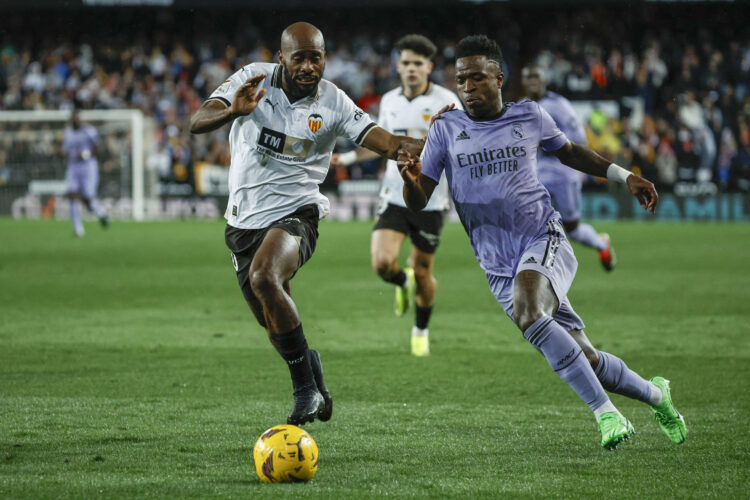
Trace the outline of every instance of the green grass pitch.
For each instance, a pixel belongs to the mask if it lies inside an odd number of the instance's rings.
[[[570,296],[596,346],[617,354],[643,376],[663,375],[670,379],[676,404],[688,421],[688,442],[676,447],[662,434],[645,405],[615,395],[612,400],[635,425],[636,437],[615,452],[602,451],[592,414],[518,332],[493,299],[460,225],[448,224],[437,257],[438,298],[431,325],[431,357],[417,360],[408,354],[412,315],[398,319],[392,314],[392,288],[380,282],[369,267],[369,223],[322,222],[317,252],[291,283],[310,345],[320,350],[335,405],[334,419],[305,426],[319,444],[321,459],[317,476],[308,484],[266,485],[255,476],[251,455],[254,442],[263,430],[283,422],[292,405],[289,374],[242,300],[224,243],[222,222],[114,223],[106,233],[91,223],[85,239],[75,239],[66,221],[17,221],[0,218],[0,498],[354,498],[407,497],[438,498],[556,497],[571,498],[746,498],[750,487],[750,428],[748,424],[750,368],[750,225],[597,224],[612,235],[620,262],[613,274],[603,272],[592,250],[576,246],[580,267]]]

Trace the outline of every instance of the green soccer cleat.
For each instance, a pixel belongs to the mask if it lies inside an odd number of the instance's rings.
[[[601,446],[606,449],[611,450],[615,449],[624,441],[634,434],[634,429],[632,425],[623,415],[618,412],[608,412],[601,414],[599,419],[598,428],[602,435]]]
[[[673,443],[680,444],[685,441],[687,434],[687,429],[682,415],[675,408],[672,401],[670,387],[670,381],[662,377],[658,376],[649,380],[660,389],[662,393],[662,402],[657,406],[651,406],[655,419],[663,431]]]
[[[404,315],[408,309],[411,298],[414,294],[416,284],[414,270],[412,267],[407,267],[403,270],[407,277],[404,286],[397,286],[395,290],[395,294],[394,311],[396,316],[400,317]]]

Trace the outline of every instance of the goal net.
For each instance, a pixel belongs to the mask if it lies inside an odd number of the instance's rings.
[[[67,217],[65,194],[65,173],[68,157],[62,152],[62,137],[70,118],[70,111],[0,111],[0,215],[12,215],[16,217]],[[155,184],[145,177],[144,158],[151,125],[139,110],[89,110],[79,112],[80,119],[98,129],[99,141],[96,153],[100,175],[98,197],[112,217],[143,220],[146,214],[145,202]]]

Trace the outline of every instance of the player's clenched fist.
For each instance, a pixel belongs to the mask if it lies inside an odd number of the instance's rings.
[[[232,114],[239,116],[247,115],[253,112],[266,92],[266,89],[257,90],[259,84],[266,76],[266,74],[261,74],[248,79],[236,92],[231,107]]]

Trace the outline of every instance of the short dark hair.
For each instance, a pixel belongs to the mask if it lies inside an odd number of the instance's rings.
[[[404,36],[396,42],[395,46],[399,53],[404,50],[410,50],[431,60],[432,60],[437,52],[437,48],[434,43],[430,41],[427,37],[417,34],[409,34]]]
[[[486,35],[472,35],[466,37],[460,41],[456,49],[456,59],[464,57],[475,56],[485,56],[489,60],[496,62],[500,68],[502,68],[503,58],[501,50],[497,43],[493,40],[489,39]]]

